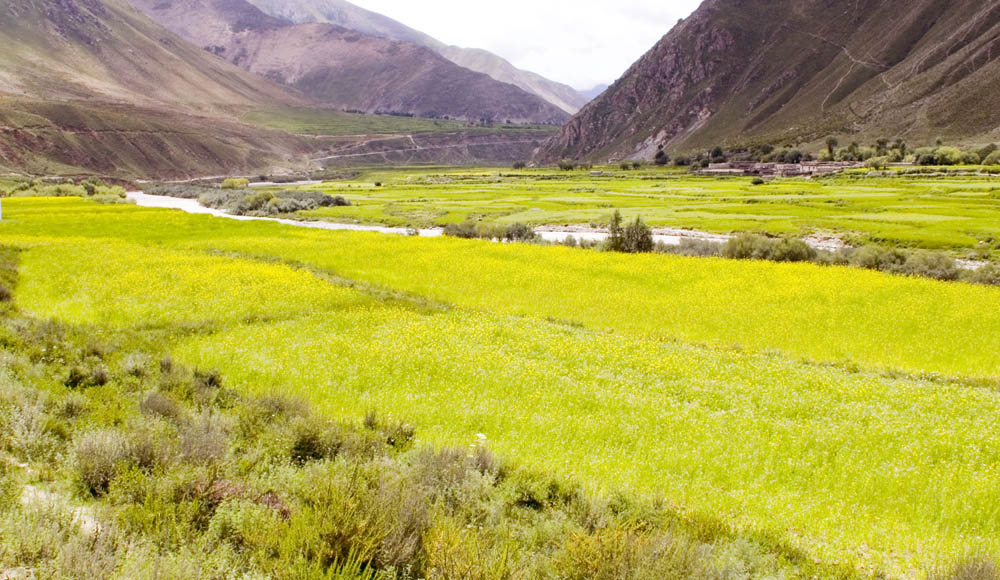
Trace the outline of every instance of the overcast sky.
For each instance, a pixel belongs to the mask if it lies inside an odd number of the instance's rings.
[[[449,44],[486,49],[506,58],[517,66],[581,89],[615,81],[643,54],[647,51],[681,18],[687,17],[700,4],[699,0],[506,0],[487,3],[474,0],[352,0],[355,4],[392,18]]]

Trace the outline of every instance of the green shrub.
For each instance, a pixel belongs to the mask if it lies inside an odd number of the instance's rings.
[[[88,432],[82,435],[77,442],[74,451],[74,466],[77,477],[85,491],[95,496],[99,496],[106,493],[120,466],[128,457],[128,448],[127,441],[123,433],[117,430],[103,429]]]
[[[963,270],[961,274],[961,279],[966,282],[985,285],[995,285],[1000,286],[1000,267],[996,264],[988,264],[974,270]]]
[[[763,185],[767,182],[763,178],[759,177],[756,177],[752,179],[751,184],[756,186]]]
[[[249,179],[243,178],[228,178],[223,181],[220,188],[229,190],[238,189],[242,189],[248,187],[250,183]]]
[[[886,248],[875,245],[867,245],[853,251],[849,257],[849,264],[852,266],[867,269],[883,271],[890,271],[902,266],[906,261],[907,256],[901,250]]]
[[[564,171],[569,171],[573,170],[577,168],[577,162],[569,159],[562,159],[558,164],[559,168]]]
[[[506,227],[503,238],[508,241],[513,242],[529,242],[534,241],[537,237],[537,235],[532,227],[522,223],[515,223]]]
[[[0,282],[0,303],[8,303],[12,301],[14,297],[13,293],[7,286]]]
[[[1000,150],[995,150],[986,157],[983,161],[983,165],[1000,165]]]
[[[513,164],[513,169],[518,170],[522,170],[526,168],[527,167],[527,163],[523,161],[518,161]]]
[[[460,224],[447,224],[443,230],[443,235],[457,237],[467,239],[473,239],[478,237],[476,226],[474,222],[467,221]]]
[[[916,252],[908,256],[904,264],[890,270],[894,272],[912,276],[926,277],[938,280],[947,281],[957,280],[961,273],[954,259],[940,252],[933,252],[924,250]]]

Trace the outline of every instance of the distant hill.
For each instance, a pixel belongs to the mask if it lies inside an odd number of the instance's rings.
[[[528,92],[539,96],[571,114],[576,113],[589,99],[571,87],[545,78],[535,73],[519,69],[501,57],[484,50],[449,46],[419,31],[415,30],[385,16],[359,7],[344,0],[248,0],[269,15],[297,23],[320,22],[332,23],[346,28],[381,37],[415,43],[432,49],[458,65],[487,75],[502,82],[513,84]]]
[[[583,109],[542,151],[539,159],[552,160],[567,157],[592,159],[651,158],[661,143],[671,151],[692,151],[718,144],[775,143],[816,143],[832,133],[854,140],[900,137],[914,143],[933,141],[937,136],[950,141],[989,141],[1000,137],[1000,108],[995,105],[1000,90],[1000,1],[860,0],[849,2],[782,0],[707,0],[693,15],[676,26],[603,95]]]
[[[134,5],[168,28],[238,66],[268,79],[291,86],[317,101],[343,109],[374,113],[378,112],[475,121],[486,120],[501,122],[560,124],[569,118],[568,114],[540,98],[517,87],[458,66],[428,48],[416,44],[379,37],[325,23],[294,24],[268,15],[244,0],[132,0]]]

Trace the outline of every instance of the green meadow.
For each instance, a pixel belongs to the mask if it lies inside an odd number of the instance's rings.
[[[833,232],[857,243],[882,242],[900,246],[965,251],[993,251],[1000,242],[1000,183],[995,175],[869,177],[864,172],[820,179],[777,179],[755,186],[750,178],[699,177],[680,169],[643,169],[632,171],[603,167],[595,171],[511,170],[428,169],[372,170],[355,179],[324,183],[321,190],[351,199],[352,206],[313,210],[308,216],[339,221],[422,227],[474,220],[506,224],[521,222],[536,225],[584,225],[605,223],[616,208],[628,219],[638,216],[654,227],[685,228],[711,232],[753,231],[778,235]]]
[[[142,336],[193,369],[215,369],[240,393],[299,395],[335,418],[356,419],[373,410],[412,422],[424,444],[468,446],[484,439],[497,454],[571,480],[599,495],[629,494],[660,503],[684,518],[717,520],[736,533],[772,538],[850,576],[922,577],[968,555],[1000,556],[1000,426],[1000,362],[1000,289],[901,277],[846,268],[591,252],[567,248],[308,230],[268,223],[249,223],[67,198],[5,199],[0,243],[21,249],[17,305],[32,317],[56,319],[99,337]],[[965,178],[950,182],[877,181],[783,182],[751,187],[748,180],[706,180],[673,173],[611,181],[581,173],[544,179],[530,171],[514,175],[429,172],[425,174],[377,173],[363,178],[384,181],[381,189],[355,181],[323,186],[376,208],[382,196],[417,199],[422,208],[465,200],[455,219],[464,219],[486,203],[540,206],[541,213],[563,213],[572,195],[581,201],[566,223],[598,219],[613,205],[641,214],[653,224],[732,230],[725,206],[742,206],[766,217],[764,198],[798,212],[759,229],[798,232],[839,220],[821,196],[856,204],[843,215],[876,214],[874,196],[889,196],[921,216],[944,216],[949,203],[976,205],[985,217],[996,199],[988,179]],[[940,235],[954,247],[971,247],[990,230],[983,216],[982,233],[944,225],[919,243]],[[523,221],[527,211],[492,215],[497,220]],[[697,203],[702,184],[701,211],[680,211]],[[598,193],[572,192],[586,183]]]

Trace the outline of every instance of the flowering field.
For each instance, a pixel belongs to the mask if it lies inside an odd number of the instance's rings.
[[[337,416],[357,417],[374,408],[416,423],[420,436],[434,443],[468,445],[482,435],[500,454],[574,479],[601,493],[625,491],[662,500],[684,514],[719,519],[739,530],[766,534],[803,549],[810,557],[904,577],[968,553],[1000,554],[1000,425],[1000,361],[1000,289],[904,278],[848,269],[650,256],[621,256],[568,249],[312,231],[69,200],[5,200],[0,243],[24,248],[17,300],[23,309],[108,333],[139,328],[163,329],[175,359],[202,368],[218,368],[231,386],[250,391],[297,393]]]

